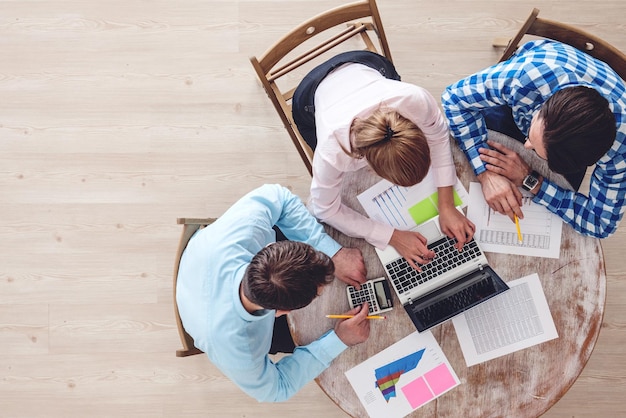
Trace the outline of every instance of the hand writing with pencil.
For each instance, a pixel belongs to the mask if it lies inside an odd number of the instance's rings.
[[[348,346],[356,345],[366,341],[369,336],[370,330],[370,320],[367,319],[369,308],[368,304],[366,301],[364,304],[347,312],[346,315],[354,315],[353,317],[338,321],[334,328],[335,332],[342,342]]]

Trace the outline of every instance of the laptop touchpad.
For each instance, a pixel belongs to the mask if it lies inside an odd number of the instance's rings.
[[[428,241],[429,243],[436,240],[440,238],[442,234],[441,233],[438,226],[436,221],[432,220],[421,225],[417,228],[418,232],[422,234]]]

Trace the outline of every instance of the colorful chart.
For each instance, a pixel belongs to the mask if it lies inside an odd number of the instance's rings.
[[[345,374],[370,418],[402,418],[460,384],[459,380],[432,333],[428,331],[421,333],[415,331],[347,371]]]
[[[424,353],[425,349],[421,350],[385,365],[375,370],[376,381],[376,385],[379,389],[388,403],[391,398],[396,396],[396,384],[399,380],[401,375],[416,368]]]

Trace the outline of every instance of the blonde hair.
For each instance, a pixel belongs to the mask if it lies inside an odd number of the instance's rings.
[[[350,138],[351,150],[343,150],[349,155],[355,158],[366,158],[373,170],[380,176],[400,186],[411,186],[422,181],[428,172],[430,165],[430,150],[425,135],[419,127],[393,109],[379,108],[370,116],[364,119],[354,118],[350,128]]]

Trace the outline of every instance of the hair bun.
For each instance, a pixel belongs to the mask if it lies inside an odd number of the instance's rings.
[[[385,137],[384,135],[384,140],[387,141],[391,140],[394,135],[395,135],[395,131],[389,126],[387,124],[386,130]]]

